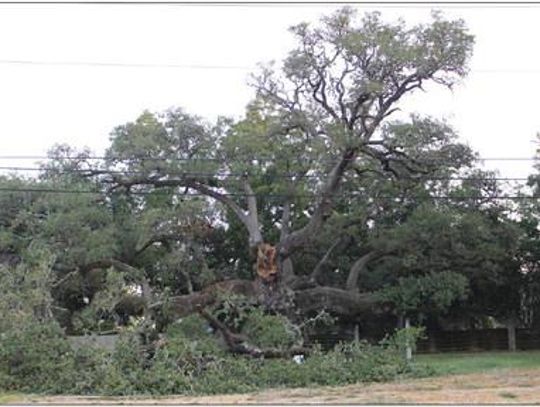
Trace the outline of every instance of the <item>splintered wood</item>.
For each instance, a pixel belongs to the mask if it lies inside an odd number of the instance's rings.
[[[277,252],[275,247],[269,244],[263,243],[258,246],[257,255],[257,273],[263,281],[269,282],[273,281],[277,278],[278,274],[277,259]]]

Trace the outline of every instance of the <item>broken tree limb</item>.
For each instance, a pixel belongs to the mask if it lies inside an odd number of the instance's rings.
[[[172,297],[165,301],[157,302],[151,305],[151,308],[163,308],[163,312],[172,317],[179,318],[190,315],[196,312],[199,307],[205,307],[215,304],[219,299],[221,294],[226,293],[230,294],[243,295],[249,298],[256,298],[255,282],[248,280],[242,280],[236,279],[234,280],[228,280],[213,284],[200,291],[194,292],[191,294]]]
[[[223,323],[213,316],[203,308],[199,306],[198,312],[213,328],[222,334],[227,346],[232,353],[246,355],[253,357],[278,358],[290,357],[296,354],[309,354],[310,352],[309,348],[299,347],[295,347],[288,349],[268,348],[264,349],[249,343],[247,337],[232,331]]]
[[[359,293],[333,287],[301,285],[293,293],[294,306],[302,313],[317,312],[323,310],[336,315],[351,316],[356,316],[364,314],[378,312],[379,308],[379,301],[377,296],[371,293]],[[187,295],[172,297],[165,302],[161,301],[151,305],[151,308],[163,308],[164,313],[174,318],[180,318],[197,312],[198,307],[207,307],[217,303],[220,298],[220,293],[226,293],[240,295],[250,298],[260,303],[264,303],[268,296],[280,295],[279,291],[268,290],[260,281],[240,280],[228,280],[209,286],[203,290]]]
[[[370,313],[377,313],[379,301],[377,296],[371,293],[358,293],[332,287],[324,286],[319,286],[314,288],[298,291],[295,292],[295,300],[298,307],[303,313],[325,310],[336,315],[355,317],[359,315]]]

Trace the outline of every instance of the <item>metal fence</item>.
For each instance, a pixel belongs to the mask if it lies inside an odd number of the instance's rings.
[[[417,353],[457,352],[466,351],[486,351],[509,350],[508,330],[503,328],[487,329],[452,331],[435,331],[427,332],[426,338],[419,341],[417,345]],[[330,349],[340,342],[346,342],[354,340],[354,330],[341,328],[327,331],[320,335],[315,335],[310,338],[311,344],[318,343],[325,349]],[[68,338],[73,347],[89,346],[109,350],[113,349],[118,339],[117,335],[100,336],[96,335],[72,336]],[[540,349],[540,332],[519,328],[516,331],[516,350],[533,350]],[[371,343],[376,343],[381,338],[367,338]]]
[[[499,328],[495,329],[484,329],[461,331],[436,331],[427,333],[427,338],[420,341],[417,346],[417,353],[423,353],[469,351],[482,351],[505,350],[509,350],[508,330],[504,328]],[[517,329],[516,330],[516,350],[529,350],[540,349],[540,332],[527,329]]]

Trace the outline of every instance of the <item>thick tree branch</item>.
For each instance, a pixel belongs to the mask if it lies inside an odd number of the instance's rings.
[[[290,223],[291,207],[291,203],[289,198],[286,198],[286,199],[283,205],[283,210],[280,223],[281,227],[280,234],[280,242],[282,242],[289,236],[290,232]]]
[[[227,195],[218,192],[212,189],[201,183],[197,182],[193,180],[189,180],[184,182],[182,186],[186,186],[195,190],[205,195],[213,198],[227,206],[233,211],[238,218],[246,227],[249,222],[248,217],[243,209]]]
[[[318,69],[316,69],[318,76],[318,81],[314,82],[308,79],[308,82],[311,87],[311,91],[313,99],[335,120],[338,121],[340,120],[339,116],[332,107],[328,104],[326,92],[326,80],[323,73]]]
[[[344,173],[356,156],[356,149],[346,149],[339,161],[334,167],[330,173],[320,195],[321,199],[312,216],[308,224],[301,229],[290,234],[284,241],[280,243],[280,253],[285,254],[290,254],[295,249],[303,245],[312,237],[316,234],[324,222],[333,204],[333,195],[337,192]]]
[[[295,296],[296,304],[303,313],[318,312],[325,310],[333,314],[349,317],[357,317],[363,314],[377,312],[378,310],[378,299],[373,293],[358,293],[332,287],[322,286],[312,288],[295,292]]]
[[[155,243],[160,243],[165,244],[172,241],[177,241],[181,239],[181,236],[174,234],[158,234],[150,238],[141,246],[135,251],[134,257],[141,255],[141,254]]]
[[[244,182],[244,188],[246,192],[248,203],[248,209],[247,213],[230,197],[211,188],[206,185],[191,178],[186,177],[171,179],[158,179],[150,177],[136,177],[127,179],[115,176],[113,176],[113,183],[128,188],[135,185],[152,185],[155,187],[185,187],[193,189],[203,194],[216,200],[229,207],[246,228],[249,233],[249,243],[251,248],[255,247],[263,241],[259,226],[256,201],[256,197],[246,179]]]
[[[346,291],[356,291],[357,289],[358,280],[360,273],[364,270],[366,266],[372,259],[376,257],[377,253],[378,252],[372,251],[364,255],[354,263],[350,270],[346,283]]]
[[[94,269],[101,269],[113,267],[120,271],[130,273],[133,277],[139,277],[142,271],[119,260],[112,258],[106,258],[83,265],[78,267],[80,273],[84,274]]]
[[[177,318],[187,316],[197,311],[198,307],[205,307],[216,303],[219,299],[221,294],[233,294],[242,295],[251,298],[255,298],[257,293],[256,289],[256,285],[253,281],[236,279],[234,280],[228,280],[213,284],[199,291],[186,295],[172,297],[165,301],[160,301],[151,305],[151,308],[163,308],[164,314],[173,318]]]
[[[184,278],[186,282],[188,294],[193,294],[194,291],[193,286],[190,275],[189,273],[183,270],[178,270],[178,271]]]
[[[232,353],[247,355],[254,357],[277,358],[289,357],[296,354],[309,354],[311,350],[303,347],[295,347],[288,349],[280,349],[274,348],[264,349],[249,343],[246,336],[232,332],[228,327],[208,312],[203,308],[199,308],[198,311],[201,316],[208,321],[211,326],[222,334],[227,346]]]
[[[255,248],[261,243],[263,242],[258,216],[257,202],[255,194],[247,178],[243,178],[243,187],[246,194],[247,201],[248,205],[248,213],[244,224],[248,230],[249,234],[249,244],[251,248]]]
[[[295,273],[294,272],[294,266],[290,257],[287,257],[287,258],[280,260],[280,265],[281,277],[284,283],[288,286],[292,285],[296,281],[297,277]]]
[[[323,267],[327,262],[335,248],[342,242],[342,239],[337,239],[334,243],[326,252],[322,258],[315,267],[310,275],[310,280],[316,283],[318,279],[321,273],[322,273]]]
[[[299,311],[303,314],[325,310],[335,315],[354,317],[368,313],[377,312],[379,304],[378,299],[373,293],[360,293],[332,287],[322,286],[315,287],[306,285],[300,287],[294,291],[294,301]],[[216,304],[221,298],[220,293],[243,295],[260,303],[264,303],[264,294],[265,286],[253,281],[245,280],[228,280],[208,286],[203,290],[192,294],[173,297],[165,301],[156,302],[149,307],[152,309],[161,308],[165,316],[172,321],[176,318],[184,317],[192,314],[203,308]]]
[[[406,169],[409,174],[429,174],[429,170],[425,168],[427,163],[423,163],[404,152],[399,150],[395,147],[387,144],[380,140],[376,140],[368,143],[369,144],[363,146],[361,151],[367,155],[379,161],[382,165],[384,170],[392,173],[397,178],[401,178],[403,174],[398,173],[391,163],[397,163]],[[372,145],[382,145],[387,151],[381,151],[370,146]]]

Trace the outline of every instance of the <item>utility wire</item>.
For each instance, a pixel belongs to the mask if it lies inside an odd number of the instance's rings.
[[[98,173],[92,174],[96,170],[79,168],[64,170],[52,168],[0,166],[0,171],[12,171],[16,172],[20,171],[37,172],[55,172],[61,175],[79,174],[100,175],[150,175],[151,171],[111,170],[97,170]],[[415,180],[432,181],[529,181],[528,177],[495,177],[491,178],[485,177],[440,177],[420,176],[414,178]],[[185,171],[166,171],[161,174],[166,175],[193,177],[237,178],[245,177],[246,173],[236,173],[232,172],[226,173],[197,172]],[[269,173],[267,174],[260,174],[273,178],[323,179],[325,179],[324,175],[286,173]]]
[[[436,196],[414,197],[412,199],[423,200],[455,200],[459,201],[468,200],[535,200],[540,199],[540,197],[528,195],[494,195],[490,196],[472,195],[457,196],[443,195]],[[0,187],[0,192],[42,193],[69,194],[102,194],[102,191],[75,189],[37,188],[30,188],[26,187],[22,188]],[[260,194],[232,193],[220,193],[220,195],[226,197],[241,197],[245,198],[253,196],[259,198],[320,198],[319,194]],[[334,194],[330,197],[340,198],[360,198],[366,201],[366,196],[356,193],[342,194]],[[412,198],[393,195],[381,195],[373,199],[387,199],[399,201],[406,201]],[[146,195],[167,194],[159,190],[155,191],[130,191],[130,194],[146,196]],[[183,197],[211,197],[206,194],[200,193],[189,193],[180,195]]]
[[[30,155],[0,155],[0,160],[76,160],[80,161],[89,160],[102,160],[125,161],[135,161],[139,160],[146,161],[169,161],[192,162],[208,161],[213,162],[223,162],[223,158],[211,157],[193,157],[189,158],[173,157],[155,157],[133,156],[129,157],[113,156],[109,157],[101,156],[56,156]],[[476,161],[535,161],[538,159],[534,157],[478,157]],[[291,160],[290,157],[255,156],[254,156],[252,157],[241,157],[243,159],[260,160]],[[228,158],[240,157],[239,155],[228,156]]]
[[[21,59],[0,59],[0,65],[61,66],[95,67],[130,68],[172,69],[197,70],[213,70],[246,71],[255,71],[259,68],[255,65],[253,66],[243,65],[222,65],[206,64],[154,63],[135,63],[113,62],[85,61],[52,61]],[[536,69],[526,69],[512,68],[508,69],[488,68],[472,69],[470,74],[540,74],[540,68]]]
[[[0,60],[0,64],[7,65],[35,65],[58,66],[82,66],[105,67],[149,68],[166,68],[199,70],[249,70],[256,69],[256,67],[235,65],[218,65],[196,64],[169,64],[147,63],[133,63],[111,62],[76,61],[49,61],[27,60],[6,60]]]
[[[414,1],[405,2],[401,1],[341,1],[338,3],[332,3],[325,0],[297,1],[299,0],[287,1],[283,0],[279,1],[260,1],[254,2],[218,0],[188,1],[144,0],[85,0],[81,1],[73,0],[47,1],[46,3],[36,0],[23,2],[23,4],[58,4],[116,6],[120,5],[125,6],[173,6],[186,7],[199,6],[206,7],[210,6],[215,7],[253,7],[257,8],[270,7],[305,7],[322,6],[349,5],[362,8],[430,8],[518,8],[539,6],[539,3],[532,1]],[[21,2],[12,0],[3,2],[8,4],[10,3],[21,4]]]

